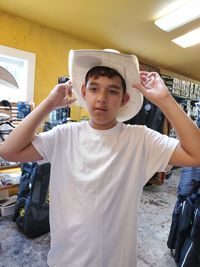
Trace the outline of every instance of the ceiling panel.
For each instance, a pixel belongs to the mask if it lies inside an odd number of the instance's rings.
[[[72,35],[95,44],[104,48],[111,48],[116,49],[122,52],[135,54],[141,59],[147,63],[154,64],[172,71],[200,81],[200,44],[189,48],[182,48],[171,42],[172,39],[196,27],[200,27],[200,18],[178,29],[168,33],[161,30],[154,25],[154,19],[161,14],[160,10],[167,8],[167,5],[179,4],[190,0],[180,0],[176,1],[172,0],[140,0],[136,1],[132,0],[103,0],[99,1],[89,0],[75,0],[77,1],[61,0],[54,1],[44,0],[37,1],[29,0],[0,0],[0,10],[5,11],[36,22],[41,24]]]

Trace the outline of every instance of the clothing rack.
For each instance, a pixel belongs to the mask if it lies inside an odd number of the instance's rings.
[[[11,123],[12,123],[13,126],[17,126],[22,119],[17,117],[18,113],[17,102],[10,102],[11,106],[10,107],[8,106],[3,106],[1,102],[0,103],[0,113],[2,113],[9,116],[8,117],[5,121],[7,121]],[[34,105],[32,102],[30,105],[30,110],[32,111],[34,107]]]
[[[18,111],[17,102],[10,102],[5,100],[5,102],[7,102],[5,106],[2,102],[4,101],[0,101],[0,112],[1,116],[0,125],[0,144],[4,141],[6,137],[22,120],[23,119],[18,116]],[[18,162],[10,162],[6,160],[5,160],[0,157],[0,170],[20,166],[20,163]],[[34,107],[34,103],[30,104],[30,111],[32,111]],[[5,119],[4,117],[5,114]]]

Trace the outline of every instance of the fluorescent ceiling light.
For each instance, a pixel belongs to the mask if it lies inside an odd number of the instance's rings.
[[[172,40],[175,43],[184,48],[192,46],[196,44],[200,43],[200,28],[198,28],[194,30],[189,32],[188,33],[181,36]]]
[[[185,24],[200,17],[200,4],[199,0],[194,0],[177,9],[166,15],[155,21],[155,24],[160,28],[168,32]]]

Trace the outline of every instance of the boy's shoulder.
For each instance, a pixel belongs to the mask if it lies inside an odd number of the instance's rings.
[[[93,133],[99,132],[98,133],[98,135],[101,131],[99,130],[97,131],[89,126],[89,122],[87,121],[79,121],[77,122],[72,122],[65,124],[59,125],[54,128],[56,128],[55,131],[64,133],[65,132],[71,132],[75,133],[76,131],[80,132],[81,131],[88,132],[88,134],[92,132]],[[153,130],[149,128],[145,125],[135,125],[125,124],[121,122],[118,122],[118,127],[114,127],[110,132],[114,133],[114,129],[116,134],[118,130],[121,134],[125,134],[126,133],[139,135],[145,133],[151,132],[151,131],[155,132]],[[102,131],[103,133],[105,132],[103,131]]]
[[[152,137],[154,138],[158,138],[162,136],[162,134],[157,131],[154,130],[150,128],[145,125],[141,125],[135,124],[134,125],[128,124],[124,124],[123,122],[123,133],[132,136],[137,137],[141,139],[146,136],[148,138]]]
[[[58,135],[62,135],[66,133],[73,132],[84,128],[85,126],[85,122],[79,121],[81,122],[74,122],[59,124],[55,126],[51,129],[47,131],[45,131],[41,133],[40,134],[40,135],[44,136],[48,135],[46,136],[53,135],[51,136],[55,135],[57,136]]]
[[[72,122],[61,125],[61,128],[60,129],[67,132],[75,132],[79,131],[78,132],[83,130],[84,132],[88,127],[89,122],[87,121],[78,121],[76,122]]]
[[[145,125],[132,124],[128,124],[122,123],[123,124],[123,128],[124,130],[133,131],[138,131],[136,130],[140,131],[144,131],[148,129],[149,128]]]
[[[85,126],[88,122],[86,121],[76,121],[78,122],[73,122],[61,124],[56,126],[56,128],[61,129],[71,129],[80,128],[84,128]]]

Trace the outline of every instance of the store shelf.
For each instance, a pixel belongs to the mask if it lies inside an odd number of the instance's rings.
[[[19,182],[21,174],[21,170],[18,166],[18,168],[7,168],[3,170],[0,170],[0,175],[1,179],[5,178],[5,180],[9,180],[7,184],[3,185],[0,186],[0,192],[6,190],[8,190],[10,196],[14,194],[17,194],[19,187]]]

